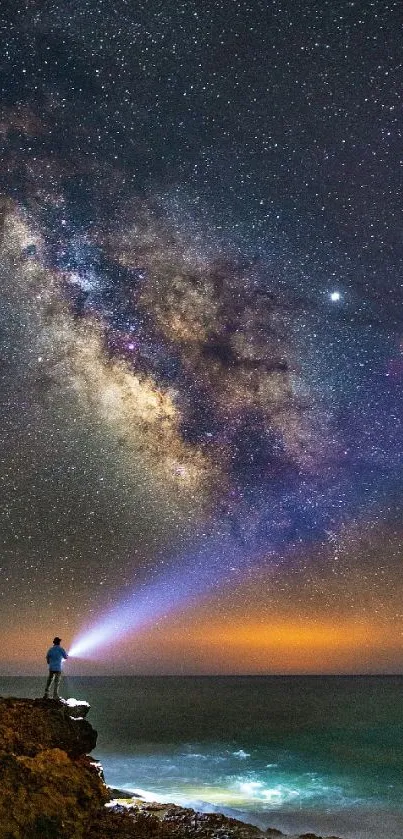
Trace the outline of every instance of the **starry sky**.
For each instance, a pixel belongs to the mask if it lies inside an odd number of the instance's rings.
[[[197,673],[320,673],[403,672],[402,543],[403,434],[402,417],[403,351],[403,119],[402,8],[399,1],[261,0],[150,0],[146,3],[123,0],[27,0],[1,9],[0,388],[1,525],[0,672],[42,672],[43,650],[57,632],[67,647],[101,618],[126,603],[115,643],[92,651],[90,660],[70,661],[70,672]]]

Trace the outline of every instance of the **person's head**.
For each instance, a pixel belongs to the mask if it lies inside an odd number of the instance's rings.
[[[56,645],[60,645],[62,639],[56,636],[53,640],[53,644]]]

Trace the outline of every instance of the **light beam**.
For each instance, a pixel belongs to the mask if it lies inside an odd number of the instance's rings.
[[[195,600],[205,595],[225,583],[236,578],[250,561],[250,554],[243,553],[231,542],[227,541],[215,547],[214,552],[205,550],[196,553],[191,560],[187,556],[181,565],[167,572],[157,580],[135,590],[130,596],[119,603],[74,640],[69,651],[69,656],[75,658],[89,658],[97,648],[106,646],[120,639],[129,632],[141,629],[165,617],[179,607],[187,607]]]

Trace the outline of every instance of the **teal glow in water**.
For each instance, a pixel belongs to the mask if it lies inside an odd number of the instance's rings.
[[[91,721],[99,733],[97,755],[103,764],[107,783],[118,788],[144,792],[153,798],[247,814],[257,823],[274,826],[273,815],[281,825],[309,822],[327,813],[343,828],[345,837],[365,836],[383,839],[378,827],[365,827],[365,832],[354,831],[354,820],[361,825],[370,812],[389,822],[389,835],[403,836],[403,677],[120,677],[76,679],[67,682],[68,694],[87,699],[91,705]],[[0,679],[0,692],[24,695],[40,695],[43,685],[34,680]]]

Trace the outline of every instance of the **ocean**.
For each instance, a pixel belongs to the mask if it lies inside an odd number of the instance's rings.
[[[285,832],[314,831],[323,835],[335,834],[346,839],[403,839],[403,676],[351,677],[135,677],[66,677],[62,694],[91,702],[90,721],[98,731],[98,746],[94,754],[102,763],[107,784],[123,790],[140,793],[151,800],[168,801],[208,811],[221,811],[262,827],[272,826]],[[0,677],[0,695],[42,696],[45,678]]]

